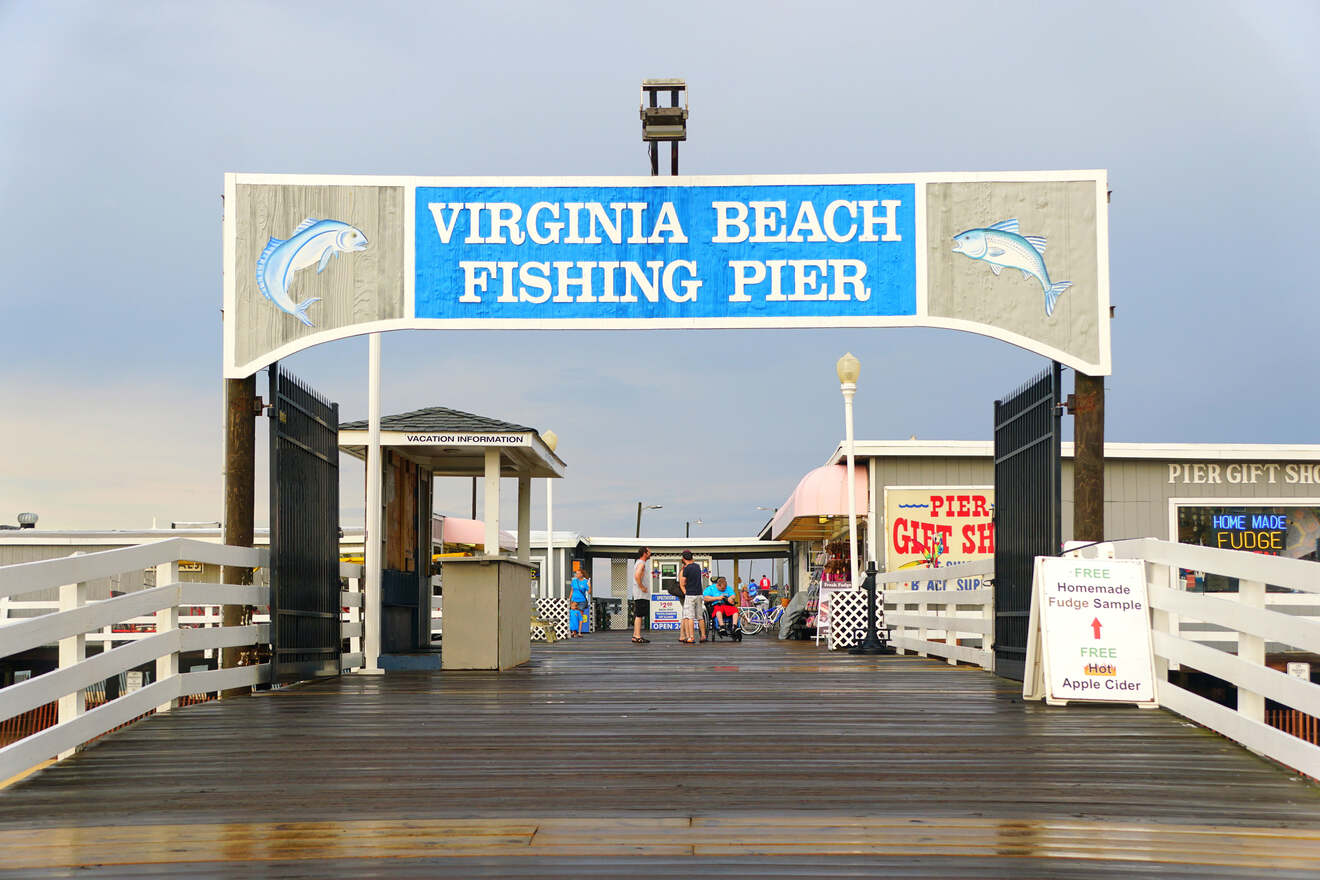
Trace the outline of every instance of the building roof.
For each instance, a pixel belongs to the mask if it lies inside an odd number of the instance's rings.
[[[716,559],[749,559],[786,558],[791,551],[788,541],[767,541],[754,536],[709,537],[649,537],[643,538],[616,536],[594,536],[590,538],[592,555],[620,558],[634,558],[641,547],[649,547],[654,555],[676,555],[685,550],[690,550],[695,554],[706,555]]]
[[[380,442],[382,446],[438,476],[481,477],[485,472],[485,453],[489,450],[498,450],[502,477],[564,477],[565,464],[535,428],[442,407],[431,407],[381,418]],[[370,439],[369,424],[365,419],[340,423],[338,444],[341,451],[364,461]]]
[[[92,530],[18,529],[0,531],[0,545],[30,545],[75,546],[81,545],[132,546],[173,538],[185,538],[221,544],[224,531],[216,528],[176,529],[144,528],[140,529],[96,529]],[[342,527],[341,543],[362,543],[365,530],[361,527]],[[257,546],[269,544],[269,528],[254,528],[254,542]]]
[[[1320,461],[1320,445],[1310,444],[1155,443],[1105,442],[1106,459],[1272,461]],[[854,452],[857,457],[966,457],[993,458],[993,445],[992,441],[934,441],[908,440],[904,441],[854,441]],[[838,464],[846,459],[846,451],[842,441],[831,453],[826,464]],[[1064,441],[1061,445],[1062,458],[1069,459],[1074,456],[1074,443]]]
[[[411,412],[381,417],[381,430],[424,433],[441,432],[470,432],[493,431],[533,432],[537,429],[500,420],[464,412],[444,407],[428,407]],[[340,423],[339,429],[363,431],[370,429],[366,419]]]

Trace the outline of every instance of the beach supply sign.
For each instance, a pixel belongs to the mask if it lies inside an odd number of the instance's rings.
[[[600,178],[438,178],[227,174],[224,223],[225,375],[238,378],[309,345],[362,333],[396,329],[618,329],[932,326],[966,330],[1003,339],[1093,375],[1109,374],[1106,174],[1102,171],[951,174]]]
[[[886,487],[884,492],[885,570],[889,573],[903,569],[936,569],[956,563],[993,558],[995,551],[994,486],[959,486],[955,487]],[[972,590],[983,588],[981,575],[971,575],[947,580],[913,580],[911,589]],[[929,576],[952,576],[952,573],[929,572]],[[914,577],[922,577],[921,571],[914,571]]]
[[[1042,699],[1055,706],[1072,701],[1135,703],[1149,708],[1156,705],[1153,655],[1144,563],[1140,560],[1093,559],[1036,557],[1023,694],[1026,699]]]

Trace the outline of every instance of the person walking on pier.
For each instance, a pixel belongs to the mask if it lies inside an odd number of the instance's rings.
[[[695,625],[699,619],[702,634],[701,641],[706,641],[704,614],[702,576],[700,566],[693,561],[693,555],[689,549],[682,552],[683,567],[680,573],[680,585],[683,589],[684,596],[680,634],[680,642],[691,644],[695,643]]]
[[[649,619],[650,603],[650,587],[644,583],[644,577],[649,583],[648,561],[651,554],[649,548],[643,547],[639,552],[633,571],[633,604],[634,630],[632,642],[636,644],[648,644],[650,640],[642,636],[643,620]]]
[[[570,616],[570,638],[579,637],[590,631],[589,604],[591,597],[590,582],[583,571],[577,571],[574,576],[571,583]]]

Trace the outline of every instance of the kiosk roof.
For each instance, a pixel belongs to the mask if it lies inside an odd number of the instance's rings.
[[[564,477],[565,464],[546,444],[535,428],[442,407],[431,407],[381,418],[381,445],[427,469],[437,476],[459,476],[478,477],[484,475],[484,453],[490,449],[500,450],[500,476]],[[339,427],[339,448],[345,453],[364,460],[369,436],[367,420],[344,422]]]

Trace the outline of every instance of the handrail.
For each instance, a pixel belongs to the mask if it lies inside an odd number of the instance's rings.
[[[185,673],[160,680],[11,744],[0,749],[0,779],[10,778],[54,757],[66,754],[92,739],[164,706],[187,694],[210,692],[262,683],[270,680],[270,664],[263,664],[202,672]]]
[[[253,568],[267,566],[268,552],[265,548],[241,548],[184,538],[170,538],[145,544],[53,559],[3,566],[4,577],[0,579],[0,599],[68,584],[91,581],[130,571],[147,569],[181,560],[190,560],[212,564]]]
[[[131,618],[153,613],[166,608],[192,604],[268,604],[269,589],[265,587],[246,585],[175,583],[128,593],[67,610],[16,621],[5,626],[0,631],[4,643],[0,647],[0,656],[7,656],[84,633]]]
[[[58,610],[0,623],[0,656],[10,656],[45,645],[59,644],[58,669],[0,689],[0,719],[11,718],[52,702],[59,703],[58,723],[0,749],[0,780],[54,756],[65,757],[86,742],[152,711],[170,711],[181,696],[269,681],[269,664],[180,673],[180,654],[269,642],[270,624],[256,623],[233,627],[215,626],[180,628],[180,606],[269,605],[269,587],[251,585],[179,582],[179,563],[184,560],[240,567],[265,566],[268,555],[264,549],[232,547],[184,538],[171,538],[147,544],[0,567],[0,603],[23,593],[59,589]],[[98,682],[155,661],[157,681],[87,711],[85,690]],[[159,585],[96,601],[87,598],[90,581],[153,567]],[[105,634],[116,624],[145,617],[154,624],[155,633],[134,634],[134,640],[110,649]],[[88,635],[102,638],[103,651],[90,657],[85,654]],[[350,575],[358,574],[359,567],[349,565]]]
[[[911,568],[876,574],[877,588],[882,588],[884,584],[909,583],[914,581],[949,580],[973,575],[982,576],[994,576],[994,562],[993,558],[989,558],[960,562],[950,563],[937,568]]]
[[[1320,653],[1320,622],[1266,607],[1283,595],[1266,593],[1266,583],[1310,594],[1320,593],[1320,567],[1317,563],[1145,538],[1081,548],[1079,555],[1090,557],[1102,555],[1144,560],[1156,667],[1156,697],[1159,705],[1221,734],[1258,753],[1315,778],[1320,778],[1320,746],[1266,724],[1265,699],[1313,716],[1320,716],[1320,685],[1291,677],[1265,665],[1267,644],[1281,643],[1309,654]],[[1225,707],[1171,681],[1169,674],[1184,665],[1226,681],[1237,689],[1237,708]],[[1185,592],[1176,569],[1200,570],[1239,579],[1239,592]],[[1224,638],[1204,639],[1204,633],[1182,631],[1182,619],[1224,627]],[[1277,608],[1297,607],[1295,603],[1275,602]],[[1233,646],[1235,654],[1212,645]]]
[[[173,630],[155,634],[101,653],[73,666],[58,669],[37,677],[0,689],[0,719],[9,718],[54,701],[60,697],[151,661],[166,653],[248,645],[269,642],[269,624],[252,624],[243,626],[207,629]]]
[[[951,666],[965,661],[992,671],[994,667],[994,590],[988,586],[970,590],[931,589],[903,590],[885,590],[882,595],[885,624],[894,628],[889,640],[900,652],[907,651],[922,656],[934,655],[945,658]],[[953,581],[971,576],[991,577],[994,571],[994,559],[982,559],[932,568],[901,569],[876,576],[878,584],[903,584]],[[960,644],[965,635],[978,644]]]
[[[1239,579],[1287,586],[1288,588],[1309,593],[1320,593],[1320,567],[1313,562],[1246,552],[1164,541],[1152,538],[1143,538],[1111,542],[1117,558],[1142,558],[1148,563],[1205,571]]]

